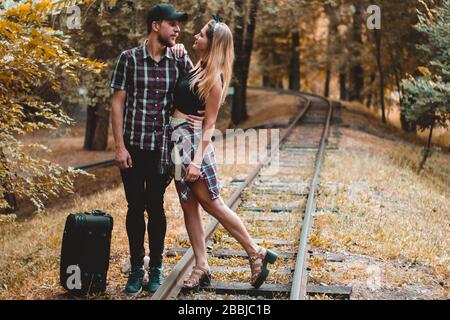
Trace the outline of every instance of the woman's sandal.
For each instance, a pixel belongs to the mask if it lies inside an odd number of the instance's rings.
[[[193,292],[198,292],[201,286],[205,286],[210,285],[211,281],[211,273],[209,269],[204,267],[194,266],[189,278],[185,279],[183,285],[182,289],[182,293]]]
[[[251,285],[256,288],[259,288],[267,278],[269,274],[269,270],[266,265],[269,263],[273,264],[276,260],[278,256],[276,253],[268,249],[262,248],[264,247],[259,247],[257,253],[249,257],[250,266],[251,270]]]

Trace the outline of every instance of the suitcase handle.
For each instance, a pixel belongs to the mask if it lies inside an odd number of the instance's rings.
[[[86,212],[84,213],[92,215],[97,216],[104,216],[105,214],[102,210],[98,209],[96,209],[90,212]]]

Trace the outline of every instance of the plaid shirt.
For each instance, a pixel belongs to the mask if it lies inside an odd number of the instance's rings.
[[[167,48],[164,57],[158,62],[154,61],[148,51],[146,39],[144,45],[122,52],[117,61],[111,80],[111,88],[118,90],[126,90],[123,133],[125,143],[147,150],[155,150],[157,145],[160,149],[165,128],[168,124],[173,105],[173,91],[181,72],[188,72],[194,67],[190,59],[186,54],[183,58],[177,59],[171,49]]]

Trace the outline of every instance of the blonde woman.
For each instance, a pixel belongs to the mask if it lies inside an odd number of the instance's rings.
[[[200,286],[209,284],[211,275],[207,260],[205,241],[205,234],[201,217],[200,206],[219,221],[232,236],[241,244],[248,255],[251,269],[251,284],[258,289],[270,274],[266,264],[275,262],[277,255],[273,252],[257,245],[250,236],[241,220],[224,202],[220,195],[213,145],[211,139],[219,109],[225,98],[231,78],[234,55],[233,39],[232,34],[228,26],[216,18],[207,23],[195,37],[193,48],[201,59],[192,71],[181,76],[174,90],[174,105],[175,109],[170,124],[170,132],[166,133],[165,138],[171,137],[172,145],[172,164],[175,164],[175,183],[184,215],[185,223],[188,234],[195,255],[195,265],[190,275],[184,282],[183,291],[198,290]],[[195,128],[187,119],[189,115],[195,115],[204,110],[204,118],[201,128]],[[167,159],[162,157],[162,168],[167,167]]]

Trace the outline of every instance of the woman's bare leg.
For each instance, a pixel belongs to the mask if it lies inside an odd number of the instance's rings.
[[[206,211],[218,220],[224,227],[243,247],[249,256],[253,255],[258,251],[258,247],[250,236],[242,221],[233,210],[232,210],[226,205],[221,197],[212,200],[205,181],[198,179],[191,187],[191,192],[198,202],[203,208]]]
[[[196,263],[194,264],[197,266],[208,268],[205,239],[205,234],[201,214],[200,207],[199,203],[196,198],[192,192],[190,192],[188,201],[180,201],[181,205],[183,211],[185,224],[190,241],[194,254]],[[179,184],[180,183],[176,182],[176,188],[179,193]]]

